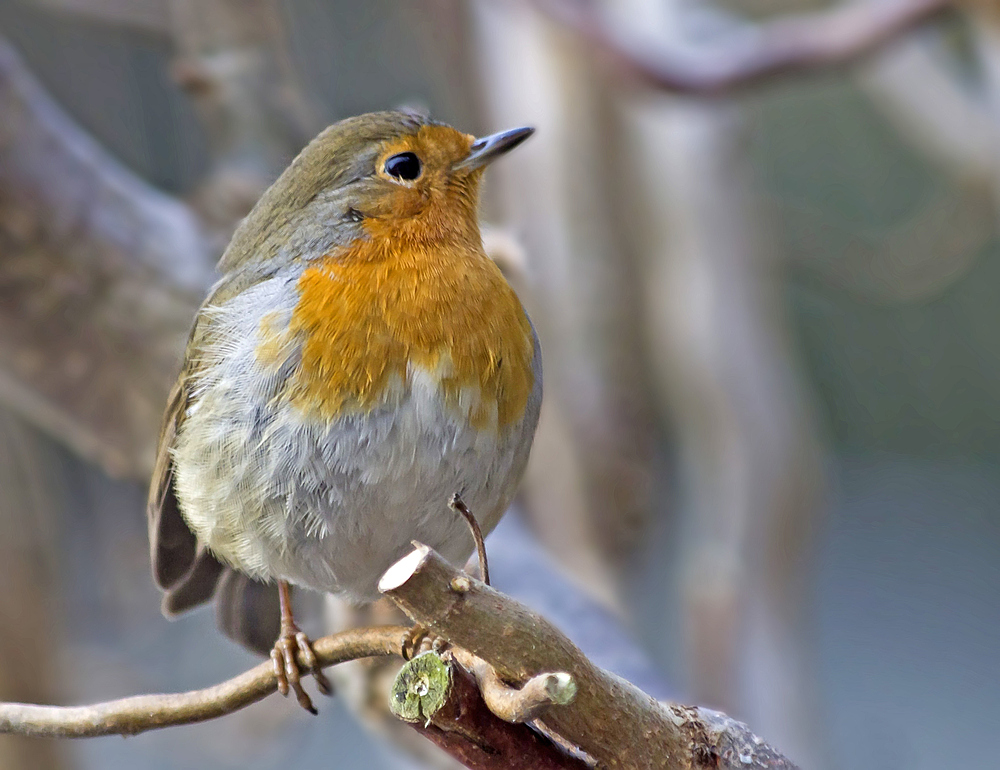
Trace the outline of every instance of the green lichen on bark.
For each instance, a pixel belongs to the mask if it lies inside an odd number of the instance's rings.
[[[421,654],[403,666],[395,678],[390,695],[390,710],[397,717],[408,722],[429,722],[433,716],[444,704],[451,686],[451,673],[449,665],[445,663],[437,653],[431,651]]]

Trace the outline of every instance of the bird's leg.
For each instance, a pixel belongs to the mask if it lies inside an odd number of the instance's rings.
[[[294,620],[291,602],[290,587],[286,581],[279,580],[278,585],[281,619],[280,634],[270,655],[278,685],[278,690],[283,696],[287,696],[290,688],[295,692],[299,704],[313,715],[318,714],[310,698],[302,686],[297,654],[301,654],[321,693],[329,696],[332,692],[332,686],[320,667],[308,636],[298,628]]]

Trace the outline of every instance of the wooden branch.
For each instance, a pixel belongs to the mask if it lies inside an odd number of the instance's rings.
[[[593,665],[568,639],[544,619],[508,597],[459,572],[426,546],[420,546],[384,573],[379,589],[420,625],[487,662],[504,682],[517,687],[546,672],[563,671],[577,684],[577,694],[570,704],[548,710],[541,721],[544,727],[572,745],[580,747],[601,766],[612,768],[683,768],[709,766],[746,770],[794,768],[793,764],[767,746],[742,725],[709,710],[670,704],[661,704],[631,684]]]
[[[237,711],[275,692],[277,686],[271,661],[267,661],[248,671],[216,686],[184,693],[136,696],[88,706],[61,707],[8,703],[0,703],[0,732],[34,736],[77,738],[111,735],[133,735],[150,730],[205,721]],[[401,654],[402,640],[409,631],[405,627],[388,626],[349,631],[315,640],[314,649],[321,666],[325,667],[360,658]]]
[[[385,572],[379,588],[425,628],[462,647],[441,655],[424,655],[404,667],[396,679],[390,703],[392,710],[454,757],[475,770],[501,768],[691,768],[707,766],[745,770],[794,770],[794,766],[740,724],[717,712],[673,704],[661,704],[629,683],[596,667],[554,627],[518,603],[455,569],[427,547],[422,545]],[[185,693],[138,696],[89,706],[55,707],[0,702],[0,733],[53,737],[92,737],[112,734],[129,735],[164,727],[200,722],[228,714],[264,698],[278,688],[270,660],[220,685]],[[399,655],[412,630],[398,625],[352,630],[317,640],[313,647],[322,667],[361,658]]]
[[[627,31],[603,17],[590,0],[532,0],[533,4],[547,17],[575,33],[608,58],[621,71],[648,86],[672,92],[690,94],[715,94],[755,85],[778,76],[850,64],[884,46],[904,33],[953,5],[953,0],[896,0],[890,3],[844,2],[828,10],[785,17],[758,25],[749,31],[733,34],[698,55],[667,49],[655,41],[642,38],[636,31]]]
[[[487,703],[480,689],[482,685],[470,671],[456,660],[457,656],[451,650],[442,656],[430,651],[409,662],[398,674],[390,695],[390,703],[393,713],[467,767],[476,770],[557,770],[561,768],[585,769],[588,764],[564,751],[528,726],[500,718]],[[504,689],[503,699],[512,703],[521,700],[523,705],[516,711],[526,714],[538,708],[540,694],[535,686],[520,691],[497,683],[494,690]],[[545,705],[551,705],[558,699],[542,695]]]
[[[571,675],[565,672],[543,673],[531,678],[519,688],[511,687],[501,680],[491,665],[461,648],[455,648],[449,651],[462,667],[474,675],[483,699],[493,714],[507,722],[516,723],[529,722],[539,717],[552,705],[567,705],[576,697],[577,687]]]

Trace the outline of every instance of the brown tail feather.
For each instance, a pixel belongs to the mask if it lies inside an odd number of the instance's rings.
[[[204,548],[199,548],[192,565],[183,577],[175,581],[165,593],[162,604],[162,609],[165,615],[172,616],[186,611],[210,600],[214,594],[220,575],[225,567]]]
[[[276,584],[267,584],[255,581],[244,575],[229,568],[224,568],[217,584],[215,596],[216,616],[218,625],[225,635],[247,648],[264,656],[269,655],[280,632],[280,612],[278,592]]]

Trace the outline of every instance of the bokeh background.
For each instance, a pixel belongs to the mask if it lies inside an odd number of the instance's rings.
[[[800,0],[536,0],[423,0],[408,3],[305,0],[0,0],[0,378],[0,699],[70,704],[212,684],[256,662],[217,633],[210,610],[168,623],[149,575],[143,508],[157,425],[193,313],[234,224],[303,144],[330,121],[361,112],[407,104],[476,134],[529,123],[538,135],[490,171],[484,202],[487,245],[517,287],[542,336],[547,403],[518,508],[489,541],[500,586],[546,610],[595,657],[655,693],[728,710],[807,768],[939,768],[962,763],[1000,723],[1000,240],[1000,13],[990,1],[858,0],[849,6]],[[375,767],[430,766],[358,725],[347,695],[325,704],[317,720],[275,697],[210,725],[72,743],[0,739],[1,768]]]

